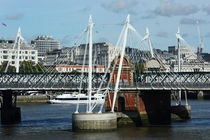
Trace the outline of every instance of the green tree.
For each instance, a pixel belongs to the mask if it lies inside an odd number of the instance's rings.
[[[135,67],[135,73],[139,74],[144,72],[144,63],[142,62],[140,62],[136,64]]]
[[[40,63],[36,64],[34,62],[30,61],[22,61],[20,64],[20,72],[23,73],[39,73],[46,72],[46,71],[45,67],[41,64]]]
[[[11,72],[16,72],[16,68],[13,66],[9,65],[7,69],[7,71],[5,71],[7,66],[8,61],[4,61],[0,66],[0,72],[8,72],[13,73]]]

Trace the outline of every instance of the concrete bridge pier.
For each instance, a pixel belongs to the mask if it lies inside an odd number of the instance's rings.
[[[171,123],[171,104],[170,95],[169,91],[149,90],[148,91],[144,90],[145,91],[128,91],[120,92],[118,93],[116,102],[115,107],[115,111],[117,112],[118,122],[117,120],[118,126],[129,126],[127,125],[139,126],[162,125]],[[110,100],[108,98],[106,101],[106,111],[108,111],[112,108],[110,106],[110,101],[111,101],[112,103],[113,98],[113,94],[110,94]]]
[[[104,131],[108,131],[112,130],[117,129],[117,117],[116,113],[108,112],[104,113],[73,113],[72,116],[72,127],[73,131]]]
[[[144,104],[146,112],[147,112],[148,119],[151,125],[157,125],[162,124],[160,125],[166,124],[170,124],[171,122],[171,103],[169,91],[159,90],[144,90],[146,91],[141,91],[140,95]]]
[[[3,100],[1,104],[1,123],[4,124],[12,124],[17,123],[21,121],[21,111],[19,107],[16,107],[16,102],[17,96],[14,94],[13,94],[11,90],[5,90],[7,91],[2,91],[2,98]]]

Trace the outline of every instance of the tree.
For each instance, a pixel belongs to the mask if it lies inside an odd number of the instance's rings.
[[[34,62],[30,61],[22,61],[20,64],[20,72],[23,73],[39,73],[46,72],[46,71],[45,67],[41,64],[40,63],[36,64]]]
[[[144,72],[144,63],[142,62],[140,62],[136,64],[135,67],[135,73],[139,74]]]
[[[10,72],[8,73],[16,72],[16,68],[13,66],[9,65],[7,71],[5,71],[7,66],[8,61],[4,61],[0,66],[0,72]]]
[[[136,82],[141,81],[140,74],[144,72],[144,63],[140,61],[140,62],[135,65],[134,81]]]

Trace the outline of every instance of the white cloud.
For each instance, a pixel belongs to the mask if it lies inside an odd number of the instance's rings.
[[[199,10],[200,9],[196,6],[192,5],[184,5],[177,3],[173,2],[175,1],[169,0],[162,0],[161,3],[161,5],[156,8],[153,12],[157,15],[164,16],[169,16],[167,17],[173,16],[188,15],[190,15],[198,12]]]
[[[207,38],[210,38],[210,32],[206,33],[207,34],[203,37]]]
[[[162,32],[162,31],[156,34],[157,37],[165,38],[168,38],[168,33],[166,32]]]
[[[196,24],[196,22],[197,20],[190,18],[182,18],[180,22],[180,24]]]
[[[207,13],[209,16],[210,14],[210,4],[204,8],[203,7],[203,11]]]
[[[89,6],[85,6],[87,7],[84,7],[78,10],[80,12],[87,12],[91,10],[91,7]]]
[[[126,12],[129,13],[134,14],[136,13],[134,9],[135,5],[136,7],[138,3],[136,0],[115,0],[110,3],[109,4],[105,3],[101,4],[101,6],[105,9],[109,10],[116,13],[122,13]]]
[[[197,21],[199,21],[199,24],[205,24],[209,22],[206,21],[201,19],[187,18],[183,18],[180,20],[180,24],[196,24]]]
[[[11,14],[6,16],[6,19],[11,20],[18,20],[22,18],[23,18],[24,15],[19,13],[17,14]]]

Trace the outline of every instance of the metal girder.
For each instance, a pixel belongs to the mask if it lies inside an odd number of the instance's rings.
[[[87,88],[84,86],[87,85],[87,78],[88,78],[87,74],[84,74],[84,78],[83,76],[82,78],[80,73],[0,73],[0,90],[3,89],[7,88],[8,89],[18,89],[18,88],[22,89],[24,88],[29,90],[31,89],[44,88],[55,88],[53,89],[60,88],[79,88],[79,85],[82,79],[83,85],[83,87]],[[98,86],[102,80],[102,78],[103,74],[94,74],[93,72],[93,80],[92,78],[93,84],[94,86]],[[104,79],[107,81],[109,81],[109,76],[108,76]]]
[[[86,90],[88,81],[87,82],[88,76],[86,72],[82,78],[81,73],[23,73],[0,73],[0,90],[11,89],[22,90],[22,89],[26,90],[30,90],[32,89],[36,90],[40,89],[45,90],[51,89],[55,90],[64,89],[79,89],[81,80],[82,82],[82,88]],[[138,89],[170,89],[201,90],[206,89],[204,90],[210,89],[210,72],[178,72],[174,73],[166,72],[149,72],[143,73],[136,75],[138,77],[133,85],[135,86],[120,85],[120,88],[133,89],[133,88]],[[92,82],[92,86],[95,90],[99,87],[100,83],[103,79],[103,74],[99,74],[93,73]],[[103,84],[102,88],[106,88],[108,82],[110,77],[107,75]],[[113,87],[109,87],[110,89]]]
[[[158,89],[165,88],[169,88],[174,89],[172,88],[181,89],[194,89],[209,88],[210,90],[210,72],[172,72],[174,73],[166,72],[145,72],[147,73],[143,73],[139,76],[137,88],[138,87],[142,87],[140,86],[144,85],[144,88]]]

